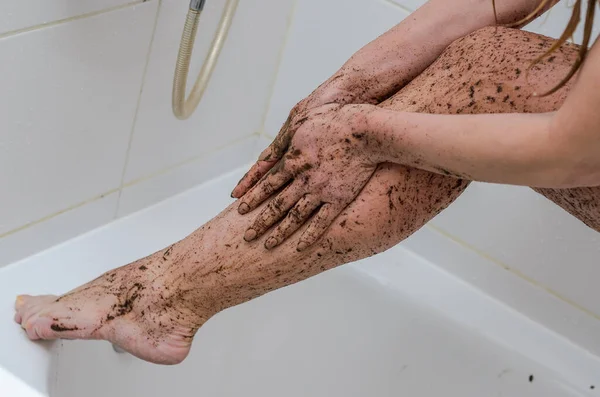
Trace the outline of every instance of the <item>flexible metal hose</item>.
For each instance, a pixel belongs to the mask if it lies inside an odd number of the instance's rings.
[[[190,94],[186,100],[186,88],[192,54],[199,22],[205,0],[192,0],[186,19],[178,56],[174,79],[172,99],[174,115],[180,120],[184,120],[190,117],[196,109],[202,98],[209,82],[229,31],[240,0],[227,0],[221,20],[209,52]]]

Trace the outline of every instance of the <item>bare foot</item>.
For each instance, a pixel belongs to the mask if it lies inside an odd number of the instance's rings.
[[[172,296],[168,290],[177,291],[176,283],[153,271],[152,267],[157,267],[150,258],[112,271],[89,283],[61,297],[53,296],[21,296],[17,298],[15,319],[26,331],[29,338],[33,340],[74,339],[107,340],[139,358],[153,363],[170,365],[182,362],[188,355],[193,337],[198,329],[209,318],[186,309],[186,305],[176,304],[181,298]]]

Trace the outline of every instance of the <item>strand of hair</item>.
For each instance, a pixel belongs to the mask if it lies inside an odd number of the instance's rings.
[[[586,15],[584,26],[584,35],[577,59],[569,72],[556,86],[547,92],[538,96],[542,97],[550,95],[554,93],[566,85],[566,84],[577,72],[580,68],[586,57],[589,49],[589,45],[591,38],[595,13],[596,0],[588,0]]]

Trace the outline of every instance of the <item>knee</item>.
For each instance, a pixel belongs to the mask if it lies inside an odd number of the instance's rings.
[[[499,26],[489,26],[477,30],[452,42],[444,51],[439,58],[442,62],[446,61],[447,69],[460,67],[461,71],[465,67],[469,70],[473,67],[478,67],[489,66],[489,61],[497,56],[502,51],[506,52],[506,48],[502,50],[505,38],[518,32],[517,30]]]
[[[498,29],[500,29],[499,27],[489,26],[477,30],[464,36],[457,39],[450,44],[446,49],[447,53],[449,51],[454,52],[462,50],[469,48],[473,48],[477,45],[481,45],[492,40]]]
[[[506,27],[500,26],[487,26],[476,30],[468,35],[466,36],[474,40],[491,40],[500,34],[501,35],[508,31],[512,29]]]
[[[490,48],[491,45],[495,43],[499,43],[507,36],[517,35],[522,32],[518,29],[514,29],[501,26],[488,26],[479,29],[452,42],[446,49],[455,51],[460,50],[480,50],[483,48]]]

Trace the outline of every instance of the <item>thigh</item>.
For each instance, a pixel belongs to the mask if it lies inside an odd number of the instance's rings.
[[[575,79],[562,89],[549,97],[536,97],[534,93],[545,92],[563,78],[577,58],[578,46],[570,44],[565,45],[542,62],[528,71],[531,61],[545,52],[554,43],[553,39],[527,32],[499,27],[482,29],[453,43],[430,67],[382,106],[398,110],[428,113],[456,114],[528,112],[540,113],[557,110],[564,101]],[[567,189],[535,189],[595,230],[600,231],[600,187]],[[427,178],[424,173],[420,178]]]
[[[549,58],[527,71],[533,59],[542,54],[553,44],[554,40],[529,32],[498,27],[479,30],[451,44],[431,66],[381,106],[400,111],[442,114],[509,113],[547,112],[557,110],[564,101],[573,82],[549,97],[536,97],[534,93],[543,92],[561,80],[577,57],[577,46],[569,44],[564,45]],[[360,229],[361,240],[352,243],[371,253],[376,253],[394,245],[421,227],[454,201],[468,187],[468,182],[396,164],[383,164],[379,169],[364,191],[330,230],[328,235],[341,239],[351,234],[346,228]],[[600,190],[595,188],[559,190],[542,189],[538,191],[592,227],[596,227]]]
[[[564,45],[551,56],[528,71],[531,61],[549,49],[555,40],[536,34],[514,29],[490,27],[479,30],[452,43],[430,67],[381,106],[402,111],[442,114],[518,113],[539,113],[557,110],[564,101],[573,81],[553,95],[545,97],[536,97],[534,93],[540,93],[552,87],[564,77],[577,57],[578,46],[570,44]]]

